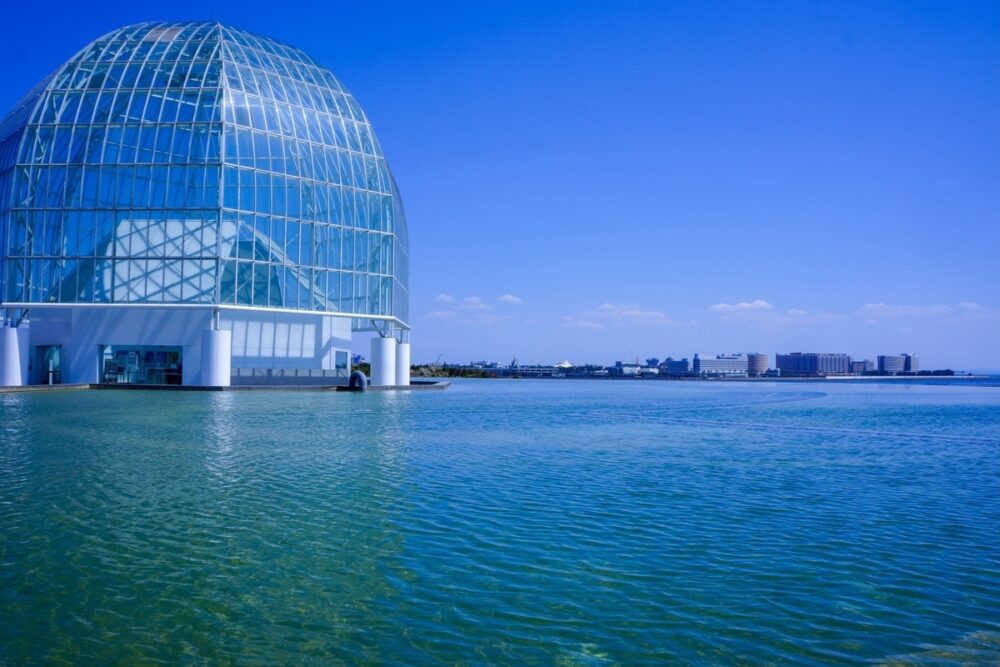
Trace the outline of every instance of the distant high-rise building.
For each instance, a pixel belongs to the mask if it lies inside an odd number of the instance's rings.
[[[913,355],[904,353],[897,355],[878,355],[878,371],[882,373],[896,374],[919,371],[919,361],[917,357]]]
[[[900,354],[880,354],[878,357],[878,373],[901,373],[906,370],[906,359]]]
[[[878,371],[884,373],[901,373],[905,371],[905,357],[902,355],[878,355]]]
[[[857,360],[851,359],[850,364],[850,372],[853,374],[860,374],[873,371],[876,369],[875,363],[871,360]]]
[[[693,364],[693,371],[695,375],[704,376],[718,376],[745,377],[748,372],[748,360],[746,354],[720,354],[712,356],[702,356],[695,353]]]
[[[661,374],[669,376],[686,376],[692,374],[692,369],[690,361],[686,358],[676,360],[669,357],[660,365]]]
[[[805,353],[798,352],[787,354],[776,354],[776,366],[783,376],[813,376],[844,375],[850,372],[850,359],[848,355],[843,353]]]
[[[758,353],[747,353],[748,367],[748,374],[752,377],[757,377],[766,374],[769,369],[769,355]]]

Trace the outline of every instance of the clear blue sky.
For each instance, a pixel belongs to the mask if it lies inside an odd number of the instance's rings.
[[[293,43],[327,66],[354,92],[374,124],[404,197],[411,229],[413,360],[519,359],[523,362],[593,361],[733,351],[844,351],[858,357],[912,350],[926,367],[1000,368],[1000,2],[654,3],[614,2],[321,3],[181,2],[6,3],[0,105],[5,108],[88,41],[120,25],[148,19],[217,19]]]

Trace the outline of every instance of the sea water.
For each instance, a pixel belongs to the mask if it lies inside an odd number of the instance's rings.
[[[0,665],[51,662],[102,664],[164,662],[628,665],[635,664],[997,664],[1000,660],[1000,385],[988,382],[695,382],[568,380],[467,380],[442,391],[351,394],[92,391],[0,395]]]

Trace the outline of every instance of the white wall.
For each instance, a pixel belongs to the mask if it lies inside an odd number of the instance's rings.
[[[28,383],[29,379],[28,368],[30,330],[28,326],[14,327],[2,326],[0,330],[0,387],[9,386],[22,386]]]
[[[150,307],[134,308],[48,308],[37,306],[30,311],[30,346],[62,345],[62,382],[67,383],[96,383],[100,381],[99,350],[100,345],[158,345],[183,347],[183,384],[201,385],[201,358],[202,332],[211,329],[212,309],[175,309]],[[232,331],[232,368],[335,369],[335,350],[350,351],[350,319],[308,314],[223,310],[221,314],[221,328]]]
[[[212,310],[149,308],[55,308],[33,307],[31,311],[31,346],[62,345],[62,382],[67,383],[96,383],[100,381],[100,345],[157,345],[182,347],[183,384],[200,384],[201,360],[201,332],[210,328]]]
[[[232,330],[232,368],[335,369],[335,353],[338,349],[349,353],[351,346],[351,330],[350,319],[319,315],[308,315],[292,313],[245,311],[223,311],[221,328]]]

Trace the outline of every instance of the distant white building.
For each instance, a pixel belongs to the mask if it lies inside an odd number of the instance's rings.
[[[750,353],[747,355],[748,363],[748,372],[751,377],[763,376],[769,369],[769,357],[767,354],[755,353]]]
[[[693,364],[693,371],[695,375],[706,377],[746,377],[748,373],[748,359],[746,354],[729,354],[705,355],[695,354]]]
[[[660,374],[670,376],[686,376],[692,374],[691,362],[686,358],[676,360],[669,357],[660,364]]]
[[[917,357],[906,353],[898,355],[880,355],[877,357],[878,361],[878,371],[880,372],[893,374],[919,371],[919,361]]]
[[[637,363],[616,361],[615,365],[608,369],[611,376],[630,377],[638,376],[641,371],[641,366]]]

